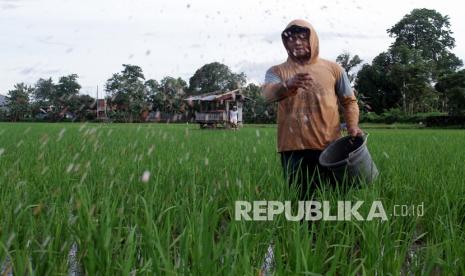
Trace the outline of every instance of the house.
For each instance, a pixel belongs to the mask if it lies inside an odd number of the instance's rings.
[[[96,113],[97,119],[108,119],[107,116],[107,101],[104,99],[97,99],[96,109]]]
[[[242,117],[243,104],[245,100],[252,100],[242,94],[240,89],[229,91],[218,91],[199,95],[191,96],[185,99],[189,104],[195,108],[195,122],[200,124],[200,128],[223,126],[227,129],[231,127],[229,120],[229,111],[235,106],[237,107],[238,115],[238,124],[242,125],[243,122]]]

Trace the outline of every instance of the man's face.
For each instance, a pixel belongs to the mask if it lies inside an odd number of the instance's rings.
[[[310,58],[311,51],[310,47],[309,40],[310,33],[308,29],[302,28],[291,28],[290,30],[283,33],[284,41],[286,46],[288,50],[294,57],[299,58]]]

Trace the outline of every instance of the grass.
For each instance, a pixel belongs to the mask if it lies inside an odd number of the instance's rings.
[[[336,204],[337,200],[381,201],[389,217],[389,221],[320,221],[313,223],[288,222],[281,215],[273,221],[234,221],[234,204],[235,200],[296,200],[295,192],[285,184],[275,146],[276,128],[248,126],[236,132],[223,130],[199,130],[196,125],[134,124],[23,124],[1,123],[0,129],[0,266],[9,257],[16,275],[68,273],[68,252],[74,243],[78,245],[78,257],[84,271],[90,275],[131,274],[256,275],[261,267],[268,244],[274,243],[277,274],[407,274],[465,274],[465,240],[465,154],[465,130],[391,129],[369,129],[369,149],[381,174],[372,186],[353,189],[344,194],[336,190],[321,190],[317,198]],[[391,217],[395,204],[417,205],[424,203],[424,216]],[[363,205],[360,213],[367,213],[370,205]]]

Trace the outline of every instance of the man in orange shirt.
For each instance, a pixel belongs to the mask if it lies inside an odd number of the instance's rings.
[[[282,33],[282,39],[288,54],[287,62],[271,67],[266,73],[265,82],[262,88],[262,94],[269,103],[278,101],[278,114],[277,118],[278,126],[277,149],[280,154],[285,175],[291,185],[294,181],[300,188],[300,196],[302,200],[310,196],[319,183],[317,173],[326,175],[327,171],[319,165],[318,159],[322,151],[333,141],[340,137],[340,123],[338,105],[341,104],[344,109],[344,116],[349,135],[354,136],[364,135],[358,125],[359,115],[358,104],[346,73],[342,67],[336,63],[319,57],[319,42],[317,34],[311,25],[303,20],[293,20]]]

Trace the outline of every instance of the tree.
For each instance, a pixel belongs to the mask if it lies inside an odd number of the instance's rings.
[[[443,16],[434,10],[422,9],[415,9],[391,28],[387,30],[391,37],[396,38],[387,51],[380,54],[373,60],[372,65],[364,66],[357,75],[356,88],[362,94],[368,97],[377,112],[382,112],[393,107],[402,107],[403,112],[410,113],[440,110],[444,111],[446,99],[446,93],[439,94],[432,85],[440,78],[454,72],[462,65],[462,61],[449,51],[455,46],[455,41],[452,35],[448,16]]]
[[[71,97],[70,97],[67,102],[68,106],[68,110],[73,113],[76,117],[75,116],[75,120],[82,121],[91,120],[95,118],[96,117],[95,108],[94,110],[95,104],[95,99],[92,97],[88,95],[75,95]]]
[[[161,110],[163,109],[163,105],[162,96],[160,85],[155,79],[150,79],[146,81],[144,85],[145,85],[147,92],[147,97],[148,101],[150,104],[150,110]]]
[[[70,111],[70,102],[72,98],[77,96],[82,86],[77,82],[78,76],[77,74],[71,74],[69,75],[60,77],[56,85],[51,78],[47,79],[39,79],[36,84],[33,92],[34,96],[33,110],[36,112],[42,108],[48,110],[49,119],[54,120],[61,120],[66,112]]]
[[[252,100],[245,101],[243,111],[243,121],[250,123],[275,123],[277,114],[277,103],[270,104],[266,104],[265,100],[261,95],[261,88],[255,84],[251,83],[243,90],[244,95]]]
[[[14,89],[8,92],[7,100],[7,104],[9,111],[10,117],[12,121],[19,121],[25,118],[30,112],[30,103],[29,105],[30,96],[33,92],[33,88],[22,83],[19,83],[14,86]]]
[[[246,77],[244,73],[237,74],[232,72],[229,67],[223,64],[217,62],[213,62],[205,65],[196,71],[194,75],[190,78],[189,83],[189,94],[195,95],[223,90],[233,90],[242,87],[246,82]]]
[[[392,56],[387,52],[383,52],[374,58],[371,65],[367,64],[363,65],[357,75],[355,87],[359,94],[359,96],[363,96],[368,105],[369,105],[371,110],[377,113],[381,113],[386,110],[396,107],[401,99],[401,95],[397,85],[390,77],[389,73],[392,65]]]
[[[353,69],[358,65],[362,63],[362,61],[358,55],[354,55],[352,58],[349,52],[345,52],[337,56],[336,61],[336,62],[342,66],[347,73],[350,81],[352,83],[355,78],[355,74],[349,72]]]
[[[446,96],[449,113],[453,115],[465,115],[465,69],[457,72],[446,75],[440,78],[436,86],[437,90],[442,93]]]
[[[162,111],[169,113],[180,113],[184,112],[185,106],[182,99],[186,93],[187,88],[187,84],[182,78],[164,77],[160,82],[160,88],[162,104],[163,108]]]
[[[147,103],[147,91],[144,82],[145,78],[143,74],[142,70],[139,66],[133,65],[123,64],[124,69],[119,73],[115,73],[111,78],[107,80],[105,87],[106,92],[108,92],[112,99],[112,103],[116,104],[119,111],[122,112],[126,121],[130,122],[140,118],[142,111],[150,109]]]
[[[429,66],[427,62],[423,60],[420,53],[416,50],[400,45],[400,46],[392,48],[387,52],[382,53],[373,60],[372,65],[364,65],[357,75],[356,88],[369,104],[375,112],[380,113],[393,108],[402,108],[403,113],[410,113],[432,111],[437,107],[438,95],[434,90],[429,81]]]
[[[32,110],[32,114],[35,116],[43,111],[51,111],[52,106],[52,102],[51,100],[52,96],[55,92],[56,87],[52,79],[53,78],[45,79],[40,78],[36,83],[34,87],[33,95]]]
[[[455,71],[463,65],[462,61],[449,51],[455,47],[455,40],[452,36],[448,15],[444,16],[434,10],[426,9],[414,9],[412,12],[406,15],[396,24],[387,31],[390,36],[396,38],[391,47],[397,47],[403,44],[411,49],[418,50],[422,57],[427,62],[431,62],[431,77],[434,80],[443,75]]]
[[[63,101],[68,97],[74,96],[78,94],[81,88],[81,85],[77,82],[78,76],[77,74],[70,74],[72,75],[64,76],[60,77],[57,85],[56,86],[56,93],[53,98],[59,101]]]
[[[76,98],[82,86],[77,82],[78,76],[77,74],[70,74],[72,75],[64,76],[60,77],[58,83],[55,88],[55,92],[50,100],[55,107],[57,112],[54,112],[54,118],[61,119],[64,115],[65,112],[71,111],[70,108],[71,100],[73,97]]]
[[[430,75],[430,63],[422,58],[421,51],[407,47],[408,46],[402,44],[391,48],[390,51],[392,62],[390,66],[389,77],[396,86],[401,95],[401,100],[402,112],[412,114],[416,112],[422,112],[433,111],[438,100],[438,96],[435,92],[429,81]]]
[[[48,104],[52,104],[50,102],[53,97],[54,96],[56,87],[52,79],[53,78],[45,79],[40,78],[35,85],[34,92],[34,101],[44,103]]]

